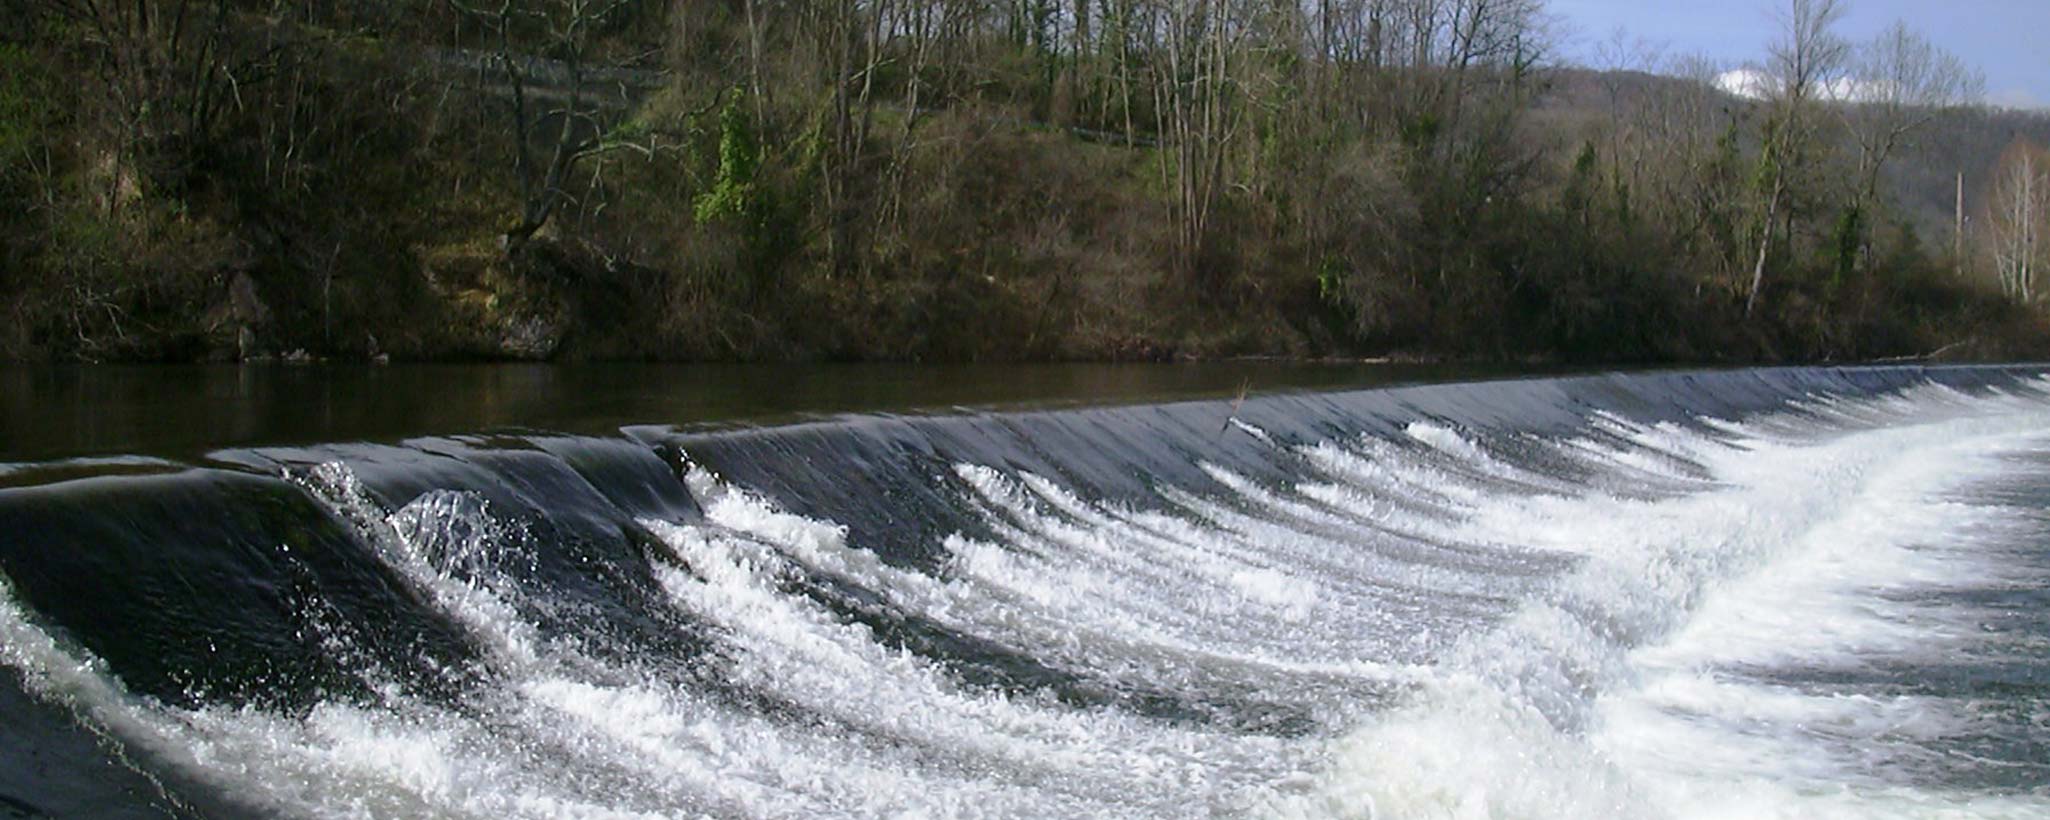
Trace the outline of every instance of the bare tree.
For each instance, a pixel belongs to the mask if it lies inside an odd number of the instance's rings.
[[[1239,81],[1235,73],[1245,21],[1233,18],[1233,0],[1176,0],[1156,9],[1166,25],[1165,58],[1154,83],[1159,126],[1173,157],[1170,186],[1175,194],[1170,208],[1175,224],[1176,265],[1185,273],[1194,272],[1205,249],[1209,223],[1224,183],[1227,153],[1246,122]]]
[[[1781,35],[1769,48],[1766,69],[1766,89],[1773,111],[1762,149],[1764,207],[1759,229],[1759,247],[1745,304],[1747,317],[1755,311],[1774,237],[1785,214],[1792,176],[1797,173],[1812,135],[1811,109],[1829,93],[1850,55],[1850,45],[1833,31],[1845,11],[1840,0],[1792,0],[1777,14]]]
[[[1640,74],[1654,70],[1664,59],[1660,46],[1640,38],[1634,40],[1618,27],[1607,40],[1596,46],[1595,65],[1607,104],[1608,121],[1606,127],[1610,177],[1620,196],[1643,188],[1643,175],[1656,167],[1655,153],[1664,147],[1656,137],[1668,124],[1646,114],[1671,115],[1671,111],[1635,100],[1628,108],[1639,116],[1626,116],[1624,86]],[[1660,99],[1662,103],[1678,100]]]
[[[1737,122],[1726,95],[1716,84],[1725,67],[1703,55],[1681,55],[1656,62],[1652,69],[1663,77],[1644,84],[1638,97],[1627,106],[1623,124],[1630,136],[1619,149],[1633,179],[1632,204],[1636,214],[1650,226],[1670,232],[1682,253],[1695,253],[1703,272],[1714,271],[1713,279],[1744,284],[1734,273],[1752,264],[1751,247],[1734,233],[1750,208],[1734,132]]]
[[[2040,273],[2046,250],[2046,232],[2050,232],[2050,162],[2044,149],[2024,139],[2016,139],[2003,153],[1996,167],[1988,209],[1988,239],[1997,277],[2004,296],[2026,305],[2037,299],[2035,280]]]
[[[496,9],[466,5],[462,0],[445,0],[465,18],[485,28],[494,38],[493,68],[503,77],[510,100],[515,151],[514,168],[522,204],[516,220],[504,231],[500,242],[510,252],[518,252],[572,196],[567,191],[571,174],[581,161],[621,148],[652,149],[629,142],[608,139],[590,81],[589,48],[596,28],[631,6],[633,0],[502,0]],[[526,44],[523,35],[540,37],[538,44]],[[535,155],[537,146],[547,151],[545,161]],[[545,60],[536,51],[552,55]]]
[[[291,56],[316,44],[273,36],[268,44],[237,43],[234,10],[228,0],[162,0],[158,2],[108,2],[104,0],[33,0],[26,6],[83,35],[80,39],[88,67],[105,92],[103,112],[113,132],[116,156],[105,198],[110,210],[125,200],[135,198],[154,176],[183,174],[190,158],[209,143],[219,122],[258,84],[283,72]],[[146,155],[170,167],[138,168],[135,164]]]
[[[1859,185],[1854,203],[1860,207],[1874,198],[1882,168],[1915,133],[1945,111],[1976,102],[1984,95],[1984,77],[1955,56],[1940,49],[1899,21],[1859,49],[1853,66],[1850,104],[1840,108],[1859,147]]]

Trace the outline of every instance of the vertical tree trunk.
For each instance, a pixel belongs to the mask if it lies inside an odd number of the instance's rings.
[[[748,40],[750,94],[754,117],[754,127],[757,134],[762,133],[765,125],[767,99],[762,78],[762,29],[756,6],[756,0],[744,0],[744,11]]]
[[[2015,256],[2015,291],[2020,302],[2026,304],[2031,297],[2033,249],[2034,243],[2034,211],[2033,172],[2031,160],[2024,154],[2019,171],[2018,188],[2015,206],[2017,210],[2016,220],[2017,230]]]
[[[1760,293],[1774,231],[1774,223],[1780,207],[1780,202],[1783,192],[1783,176],[1775,174],[1773,191],[1768,201],[1768,208],[1764,219],[1761,224],[1762,232],[1758,254],[1754,266],[1745,305],[1745,315],[1748,319],[1753,315]]]

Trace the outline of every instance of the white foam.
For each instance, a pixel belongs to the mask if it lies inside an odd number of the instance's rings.
[[[1961,481],[2006,470],[2003,454],[2048,451],[2042,398],[1925,387],[1861,400],[1819,396],[1790,411],[1692,426],[1592,417],[1588,436],[1549,444],[1606,476],[1658,482],[1674,494],[1628,498],[1570,484],[1489,452],[1449,426],[1417,422],[1399,443],[1361,437],[1280,451],[1316,472],[1295,482],[1262,483],[1215,464],[1201,465],[1215,487],[1167,487],[1134,502],[1093,501],[1048,475],[963,463],[945,477],[989,537],[948,536],[938,573],[902,568],[848,544],[848,532],[694,468],[685,475],[704,520],[636,522],[668,548],[651,561],[656,621],[689,630],[712,648],[701,658],[637,658],[598,624],[537,624],[550,599],[523,584],[536,544],[474,495],[433,491],[388,512],[339,464],[297,479],[362,534],[394,572],[484,650],[473,668],[448,671],[458,704],[408,692],[372,663],[361,664],[370,702],[328,700],[300,713],[221,705],[182,710],[129,694],[102,664],[43,630],[0,583],[0,660],[22,671],[33,693],[76,710],[88,725],[282,815],[329,817],[933,816],[1626,817],[2050,817],[2050,798],[1949,791],[1900,779],[1891,767],[1992,719],[1939,697],[1830,690],[1761,680],[1744,669],[1939,657],[1976,641],[1973,614],[1880,594],[1997,575],[2011,510],[1956,501]],[[1104,695],[1095,706],[977,683],[960,668],[911,652],[820,599],[836,583],[861,589],[863,612],[945,631],[1033,661]],[[1292,709],[1305,733],[1279,736],[1230,724],[1138,714],[1142,698],[1168,699],[1195,713]]]
[[[1941,498],[1958,478],[1998,469],[1988,456],[2023,444],[2050,419],[2039,405],[2009,397],[1981,400],[1934,388],[1865,402],[1824,401],[1784,414],[1718,425],[1737,440],[1729,448],[1687,446],[1688,459],[1706,465],[1717,489],[1660,501],[1494,494],[1478,500],[1465,520],[1472,540],[1514,543],[1584,556],[1585,563],[1498,628],[1468,641],[1411,707],[1372,721],[1334,747],[1333,762],[1309,792],[1280,801],[1278,812],[1297,815],[1495,817],[1656,816],[2033,816],[2050,810],[2040,798],[1976,796],[1898,784],[1860,768],[1871,761],[1831,756],[1889,745],[1909,750],[1957,731],[1969,719],[1949,703],[1909,697],[1843,697],[1718,680],[1703,665],[1726,662],[1816,661],[1881,652],[1940,652],[1954,634],[1942,617],[1891,605],[1871,594],[1878,586],[1930,583],[1985,569],[1972,561],[1973,540],[1953,536],[1973,523],[1975,512]]]
[[[1329,767],[1313,778],[1278,785],[1260,814],[1281,818],[1473,818],[1659,818],[1665,812],[1622,771],[1576,738],[1555,731],[1542,715],[1477,679],[1454,675],[1436,682],[1406,707],[1375,718],[1331,747]]]

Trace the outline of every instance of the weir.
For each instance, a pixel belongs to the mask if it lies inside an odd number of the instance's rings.
[[[583,814],[861,816],[911,809],[942,816],[1433,816],[1682,816],[1736,805],[1794,817],[2050,811],[2050,675],[2041,661],[2050,568],[2039,511],[2050,498],[2050,387],[2040,366],[1895,366],[1590,375],[1091,408],[841,418],[770,427],[679,428],[654,418],[610,436],[456,430],[402,441],[240,448],[193,458],[100,457],[0,465],[0,749],[0,811],[25,816],[562,816]],[[1816,635],[1777,637],[1771,616],[1811,613]]]

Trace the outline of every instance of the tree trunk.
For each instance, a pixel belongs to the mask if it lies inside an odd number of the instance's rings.
[[[1753,315],[1760,293],[1774,230],[1773,226],[1778,212],[1783,191],[1783,176],[1775,174],[1773,191],[1768,203],[1768,209],[1762,224],[1762,234],[1759,250],[1754,267],[1745,306],[1745,315],[1748,319]]]

